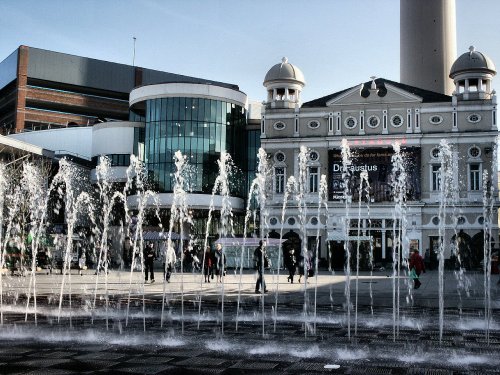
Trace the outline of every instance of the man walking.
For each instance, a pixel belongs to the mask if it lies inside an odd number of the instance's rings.
[[[148,270],[150,274],[151,283],[155,283],[154,276],[154,262],[155,254],[154,247],[153,243],[149,243],[145,249],[144,253],[145,275],[145,281],[147,284],[148,280]]]
[[[268,292],[264,279],[264,269],[269,267],[269,259],[267,255],[266,248],[266,242],[261,240],[258,247],[255,249],[254,256],[255,261],[258,273],[258,277],[255,288],[255,293],[259,293],[260,288],[262,287],[263,292],[266,293]]]

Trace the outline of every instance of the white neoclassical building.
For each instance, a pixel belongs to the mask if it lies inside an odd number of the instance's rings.
[[[363,252],[367,252],[371,242],[373,246],[375,262],[381,264],[392,259],[394,247],[401,242],[405,250],[418,248],[429,262],[435,262],[440,239],[439,229],[445,230],[445,258],[453,258],[457,242],[466,266],[478,265],[483,256],[484,224],[486,219],[483,204],[484,182],[496,184],[496,165],[492,165],[497,134],[496,97],[490,85],[496,69],[487,56],[472,47],[454,62],[449,73],[456,89],[451,96],[375,77],[366,82],[302,104],[300,98],[305,82],[303,72],[284,58],[281,63],[274,65],[265,76],[264,85],[267,91],[267,99],[261,115],[261,143],[270,158],[273,184],[265,218],[271,237],[283,232],[288,245],[315,251],[318,228],[320,236],[318,255],[334,268],[342,268],[344,264],[344,242],[359,242]],[[452,186],[458,190],[453,206],[449,203],[445,213],[440,213],[441,202],[440,144],[443,139],[447,142],[457,163],[454,173]],[[396,142],[400,144],[406,163],[407,180],[405,197],[404,220],[395,213],[391,160]],[[305,183],[305,211],[296,200],[290,199],[283,222],[281,216],[287,180],[292,176],[299,180],[299,154],[301,145],[308,148]],[[352,154],[352,174],[350,180],[350,209],[346,209],[342,171],[341,142],[347,140]],[[328,211],[323,207],[318,212],[318,191],[321,174],[327,177]],[[358,207],[360,170],[368,171],[369,204],[364,194],[360,211]],[[493,215],[492,232],[493,242],[498,238],[497,216]]]

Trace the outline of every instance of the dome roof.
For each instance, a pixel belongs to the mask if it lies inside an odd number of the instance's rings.
[[[264,85],[269,82],[274,81],[280,80],[295,81],[303,85],[305,84],[305,79],[303,74],[301,70],[297,67],[289,63],[286,57],[282,57],[282,62],[273,66],[267,73],[264,80]]]
[[[453,64],[450,71],[450,78],[454,77],[458,74],[468,72],[476,72],[489,73],[495,75],[496,71],[495,67],[491,59],[471,46],[469,49],[469,51],[461,55]]]

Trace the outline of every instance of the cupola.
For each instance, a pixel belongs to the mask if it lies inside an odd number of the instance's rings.
[[[491,81],[496,74],[495,67],[491,59],[471,46],[467,52],[458,57],[452,66],[450,72],[449,77],[453,79],[455,86],[454,94],[458,100],[469,100],[488,99],[492,98]]]
[[[300,69],[289,63],[286,57],[282,57],[282,62],[273,66],[266,74],[263,84],[266,88],[268,94],[267,95],[266,106],[270,108],[294,108],[300,105],[301,100],[300,95],[302,89],[305,85],[305,81],[304,76]]]

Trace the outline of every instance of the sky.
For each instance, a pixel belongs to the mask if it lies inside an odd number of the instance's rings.
[[[399,81],[399,0],[177,0],[0,0],[0,61],[22,45],[131,65],[134,59],[134,40],[135,36],[135,65],[153,69],[235,84],[253,100],[262,101],[266,96],[262,83],[266,72],[284,56],[303,71],[307,83],[302,93],[302,100],[307,101],[342,90],[368,80],[373,76]],[[500,0],[456,0],[457,14],[457,54],[466,53],[470,44],[487,55],[500,67]],[[500,78],[493,80],[493,88],[499,87]]]

